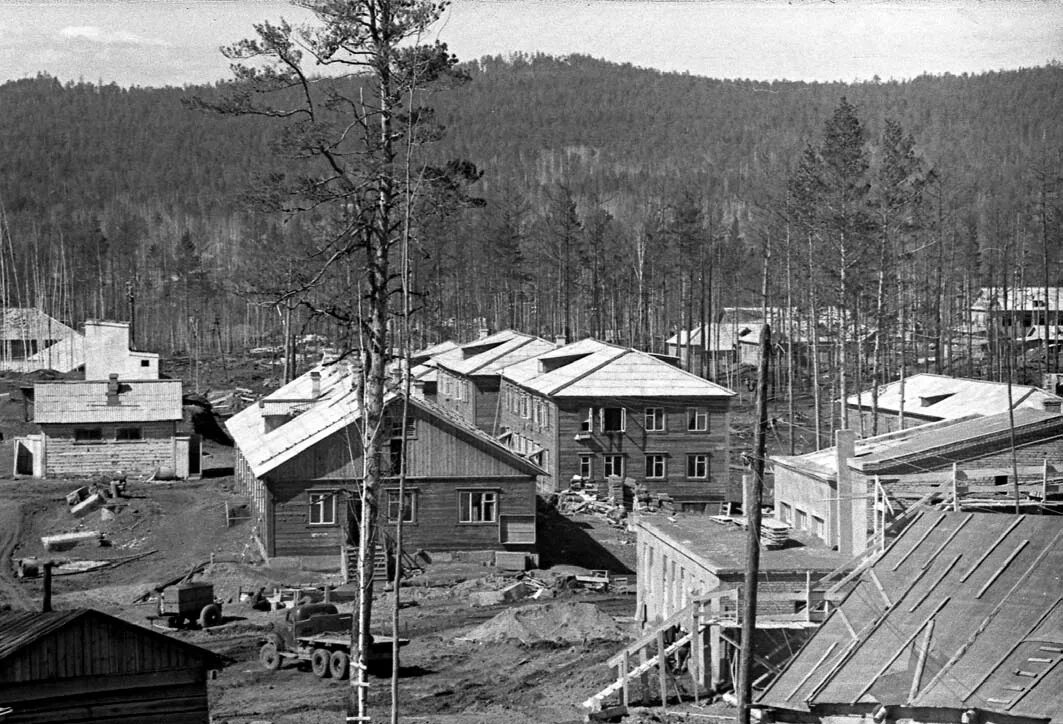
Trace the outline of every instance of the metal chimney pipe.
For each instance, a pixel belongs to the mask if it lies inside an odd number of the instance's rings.
[[[43,562],[43,591],[42,612],[52,612],[52,569],[54,562],[50,560]]]

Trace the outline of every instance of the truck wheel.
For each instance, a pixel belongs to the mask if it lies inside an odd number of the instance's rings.
[[[275,643],[270,641],[261,646],[259,653],[259,659],[265,669],[273,671],[280,669],[282,658]]]
[[[338,679],[347,679],[349,674],[349,657],[347,653],[343,651],[339,650],[332,652],[330,659],[330,672],[332,677]]]
[[[216,604],[209,604],[202,609],[199,619],[200,627],[204,629],[218,625],[221,621],[221,608]]]
[[[311,658],[311,665],[313,673],[320,678],[328,678],[331,674],[330,668],[331,656],[329,650],[322,648],[317,648],[313,650]]]

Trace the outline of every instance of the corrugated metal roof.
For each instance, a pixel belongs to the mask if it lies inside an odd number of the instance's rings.
[[[974,414],[991,415],[1008,411],[1008,388],[1006,383],[953,377],[931,374],[916,374],[904,379],[904,408],[906,414],[929,419],[956,419]],[[1043,409],[1044,400],[1063,401],[1060,397],[1036,387],[1020,385],[1011,385],[1012,406],[1016,408],[1025,407]],[[880,387],[877,404],[880,414],[899,413],[901,402],[901,381],[895,381]],[[847,404],[851,407],[861,406],[869,411],[872,403],[872,390],[847,397]]]
[[[119,382],[118,404],[109,405],[107,395],[108,381],[63,381],[39,382],[34,385],[34,421],[40,424],[61,423],[143,422],[177,420],[182,419],[182,382],[178,380],[124,380]]]
[[[0,315],[0,339],[12,341],[21,340],[56,340],[65,338],[71,335],[77,334],[76,330],[46,314],[37,308],[5,307]]]
[[[504,369],[502,373],[505,378],[530,390],[550,397],[731,397],[733,392],[643,352],[590,339],[585,339]],[[542,365],[541,360],[562,364],[556,367],[552,364]],[[566,358],[571,358],[572,362],[562,363]]]
[[[962,444],[980,445],[986,453],[996,449],[990,446],[994,441],[1004,444],[1010,439],[1011,416],[1006,412],[998,415],[984,416],[970,416],[953,420],[937,421],[872,437],[855,440],[855,456],[851,458],[850,467],[866,472],[873,472],[875,468]],[[835,446],[797,456],[771,456],[772,461],[792,469],[805,470],[822,476],[834,476],[837,472]],[[1022,408],[1013,413],[1015,430],[1018,436],[1044,428],[1048,437],[1063,435],[1063,415],[1031,408]]]
[[[316,370],[321,374],[320,395],[316,400],[299,405],[303,412],[269,432],[265,432],[262,406],[254,403],[229,419],[226,424],[231,436],[256,477],[260,477],[326,438],[361,419],[361,404],[358,393],[351,385],[348,371],[338,366],[315,368],[263,398],[264,402],[283,400],[308,400],[312,386],[311,373]],[[425,400],[411,397],[410,402],[432,415],[443,418],[466,433],[490,444],[497,454],[511,460],[522,469],[531,470],[533,474],[545,474],[540,469],[501,445],[489,435],[470,426],[460,418],[438,406]],[[385,406],[400,397],[395,393],[385,395]]]
[[[919,517],[858,580],[849,594],[758,700],[761,705],[793,710],[829,711],[836,714],[867,711],[868,705],[961,710],[972,708],[1008,715],[1063,721],[1059,698],[1063,667],[1063,518],[1052,516],[1015,516],[998,514],[926,512]]]

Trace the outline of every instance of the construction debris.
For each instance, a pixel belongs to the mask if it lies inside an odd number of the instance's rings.
[[[83,542],[96,541],[98,545],[103,545],[104,537],[100,531],[82,531],[76,532],[59,534],[46,536],[42,536],[40,540],[43,546],[46,551],[57,551],[70,549]]]
[[[626,633],[612,617],[604,613],[592,603],[554,602],[546,604],[507,609],[464,635],[459,640],[481,643],[500,642],[514,640],[526,645],[539,642],[572,643],[599,640],[619,641],[625,639]]]

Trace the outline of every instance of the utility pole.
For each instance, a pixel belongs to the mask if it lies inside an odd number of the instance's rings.
[[[752,489],[746,497],[749,502],[748,509],[744,511],[747,523],[747,553],[744,586],[744,596],[738,690],[739,713],[738,724],[750,724],[752,691],[752,667],[757,605],[757,588],[759,569],[761,511],[766,445],[767,419],[767,390],[770,349],[770,325],[765,323],[761,332],[757,393],[757,423],[754,439]]]

